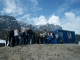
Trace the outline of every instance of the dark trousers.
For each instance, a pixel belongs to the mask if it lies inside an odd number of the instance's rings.
[[[19,45],[19,41],[18,36],[14,36],[15,44],[15,45]]]
[[[7,47],[8,40],[6,40],[6,45]]]
[[[34,36],[32,36],[32,44],[34,44]]]
[[[48,40],[48,44],[53,44],[53,42],[54,38],[50,38],[52,39]]]
[[[40,37],[41,44],[43,44],[43,37]]]
[[[9,37],[9,46],[12,46],[12,37]]]
[[[23,44],[28,44],[28,37],[29,39],[28,35],[25,35],[24,38]]]
[[[16,46],[15,45],[15,41],[13,36],[12,41],[12,47]]]
[[[37,44],[39,44],[40,37],[37,37]]]
[[[15,44],[15,42],[14,37],[9,37],[9,46],[13,47]]]
[[[44,44],[47,44],[47,37],[43,37]]]

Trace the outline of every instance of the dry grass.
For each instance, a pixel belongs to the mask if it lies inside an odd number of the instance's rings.
[[[27,45],[23,46],[22,44],[22,46],[10,47],[0,47],[0,60],[80,60],[80,45],[74,44],[46,44],[42,45],[44,44],[38,44],[40,45],[36,44],[35,44],[33,45]]]

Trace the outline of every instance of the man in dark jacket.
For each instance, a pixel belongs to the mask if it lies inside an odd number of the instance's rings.
[[[33,37],[33,33],[32,29],[30,29],[27,31],[28,35],[28,43],[31,44],[32,44]]]
[[[9,32],[9,44],[10,46],[14,46],[15,42],[14,37],[14,29],[12,27],[11,30]]]
[[[23,33],[23,44],[28,44],[28,37],[27,28]]]

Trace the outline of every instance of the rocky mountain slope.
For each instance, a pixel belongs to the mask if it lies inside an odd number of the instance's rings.
[[[26,27],[34,29],[32,30],[43,31],[45,29],[48,31],[52,31],[56,29],[58,29],[62,30],[62,27],[58,25],[50,24],[48,23],[44,25],[36,25],[28,24],[24,22],[18,21],[18,23],[19,23],[21,27]]]
[[[80,45],[76,44],[54,44],[56,45],[52,44],[41,44],[37,45],[39,44],[35,44],[33,45],[27,45],[23,46],[9,47],[0,47],[0,60],[80,60]]]
[[[0,16],[0,30],[7,30],[11,28],[20,28],[20,26],[15,18],[11,16]]]
[[[10,16],[0,16],[0,30],[7,30],[11,28],[19,28],[23,27],[27,28],[28,27],[33,29],[34,30],[43,31],[45,29],[48,31],[52,31],[56,29],[58,29],[62,30],[62,27],[58,25],[50,24],[48,23],[44,25],[36,25],[28,24],[22,21],[17,21],[14,17]]]
[[[48,31],[52,31],[58,29],[62,30],[62,27],[58,25],[50,24],[48,23],[44,25],[36,25],[35,27],[39,30],[41,31],[45,29]]]

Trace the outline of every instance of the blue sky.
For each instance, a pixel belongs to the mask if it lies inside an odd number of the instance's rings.
[[[75,33],[80,34],[80,26],[79,28],[80,24],[80,0],[0,0],[0,15],[6,15],[13,16],[19,21],[23,21],[27,23],[37,25],[41,24],[42,25],[48,23],[56,25],[58,25],[63,26],[61,27],[65,30],[68,30],[75,31]]]

